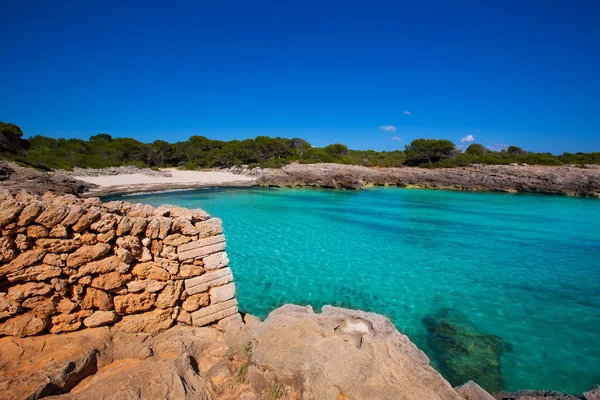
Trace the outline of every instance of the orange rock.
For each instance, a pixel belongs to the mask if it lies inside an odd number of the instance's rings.
[[[97,259],[106,254],[112,249],[108,244],[102,243],[98,243],[97,245],[91,246],[86,245],[80,248],[73,253],[68,256],[67,260],[67,267],[76,267]]]
[[[92,287],[88,287],[86,290],[86,294],[81,304],[81,309],[89,309],[96,308],[100,310],[105,311],[111,310],[114,308],[113,304],[113,300],[111,296],[104,292],[100,290],[96,289]]]
[[[100,275],[92,280],[91,285],[92,287],[104,290],[110,290],[118,288],[126,284],[132,278],[131,274],[121,274],[117,272],[113,272],[109,273]]]
[[[17,224],[20,226],[27,226],[37,218],[43,209],[41,203],[37,202],[32,202],[25,207],[22,211],[18,219]]]
[[[45,209],[35,220],[35,222],[48,228],[52,228],[56,225],[60,223],[69,213],[69,209],[66,205],[62,204],[54,204]]]
[[[48,237],[49,233],[48,229],[43,226],[39,225],[32,225],[28,227],[27,228],[27,236],[31,238],[44,238]]]
[[[182,305],[183,310],[188,312],[192,312],[197,310],[202,307],[208,306],[209,302],[209,293],[203,293],[201,294],[193,295],[186,298]]]
[[[38,316],[33,313],[25,313],[27,314],[18,315],[3,321],[0,325],[0,336],[5,335],[22,337],[35,335],[41,333],[49,326],[50,318],[46,316]]]
[[[119,296],[115,296],[114,299],[115,310],[122,315],[129,314],[133,314],[152,309],[155,303],[156,295],[152,293],[143,292],[138,294],[130,294]]]

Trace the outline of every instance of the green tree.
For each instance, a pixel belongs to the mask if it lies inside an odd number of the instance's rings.
[[[519,147],[515,146],[508,146],[507,151],[507,153],[512,154],[520,155],[524,155],[528,154],[528,152]]]
[[[348,147],[345,145],[337,143],[333,144],[331,144],[325,147],[324,151],[332,155],[341,157],[347,155],[348,153]]]
[[[410,144],[405,146],[405,152],[407,160],[407,163],[414,165],[418,165],[425,162],[431,163],[452,157],[456,146],[451,141],[443,139],[415,139]]]
[[[481,156],[489,152],[489,149],[485,148],[482,144],[473,143],[466,149],[465,153],[468,154],[472,155]]]
[[[29,142],[22,138],[23,133],[20,127],[14,124],[10,123],[0,122],[0,152],[16,153],[29,148]]]

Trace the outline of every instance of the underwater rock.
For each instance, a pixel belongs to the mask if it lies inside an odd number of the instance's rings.
[[[436,353],[436,357],[440,364],[442,374],[454,385],[459,385],[467,381],[472,380],[491,393],[496,393],[502,390],[504,382],[501,372],[500,354],[504,351],[511,351],[510,345],[504,342],[500,337],[480,332],[465,314],[450,308],[443,308],[438,313],[426,315],[422,321],[428,331],[427,344]]]

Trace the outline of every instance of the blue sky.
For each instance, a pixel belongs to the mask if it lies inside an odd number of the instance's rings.
[[[8,0],[0,2],[0,51],[0,120],[19,124],[27,135],[86,138],[100,132],[132,137],[148,142],[158,139],[178,142],[194,134],[225,140],[261,136],[304,137],[317,147],[339,141],[357,149],[389,150],[399,148],[417,137],[446,138],[458,143],[469,135],[486,146],[518,145],[533,151],[600,151],[600,1],[430,1],[394,2],[264,1],[33,1]]]

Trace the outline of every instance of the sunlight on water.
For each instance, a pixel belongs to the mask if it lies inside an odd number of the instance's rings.
[[[223,220],[241,310],[265,318],[270,311],[284,303],[311,304],[316,310],[325,304],[375,311],[385,315],[431,357],[435,367],[438,354],[427,345],[427,332],[422,320],[425,315],[449,308],[464,314],[480,333],[499,336],[512,350],[499,353],[504,390],[533,389],[550,389],[579,394],[600,381],[600,200],[533,195],[519,195],[382,188],[374,188],[357,192],[303,189],[215,189],[126,197],[128,201],[202,208]]]

